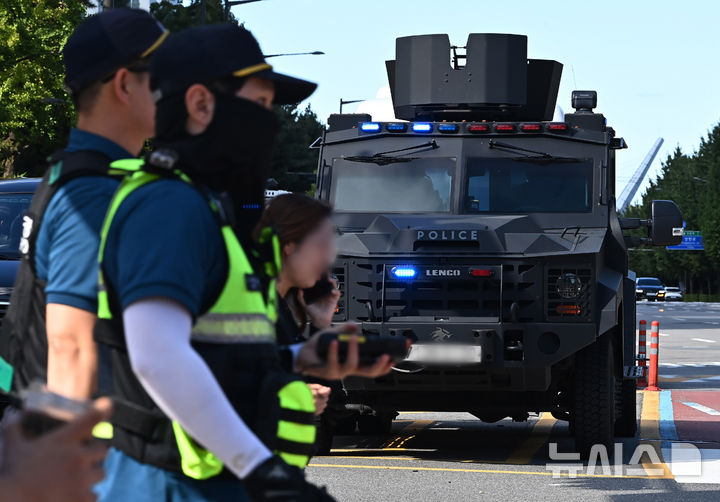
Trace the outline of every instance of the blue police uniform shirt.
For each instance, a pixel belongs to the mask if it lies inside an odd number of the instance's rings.
[[[140,187],[127,196],[116,212],[108,232],[103,261],[105,277],[115,292],[123,310],[133,302],[154,297],[168,298],[177,302],[187,309],[195,319],[204,308],[209,308],[223,287],[227,274],[227,255],[218,220],[204,197],[188,183],[174,179],[161,179]]]
[[[35,259],[37,277],[46,282],[47,303],[57,303],[82,309],[94,313],[97,309],[97,254],[99,242],[99,234],[107,208],[118,184],[118,180],[105,176],[82,176],[68,182],[58,189],[47,206],[36,241]],[[70,134],[69,143],[65,150],[69,152],[84,150],[98,151],[107,155],[112,160],[133,157],[126,149],[106,138],[83,130],[73,129]]]

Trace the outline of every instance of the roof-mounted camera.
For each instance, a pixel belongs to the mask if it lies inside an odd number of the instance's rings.
[[[571,105],[576,111],[576,113],[593,113],[593,109],[597,107],[597,92],[592,90],[574,90],[571,95]]]

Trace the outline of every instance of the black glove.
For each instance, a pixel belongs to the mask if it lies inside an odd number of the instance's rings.
[[[334,498],[327,493],[324,487],[318,487],[305,480],[304,473],[298,468],[288,464],[278,456],[275,455],[262,463],[242,481],[251,500],[257,502],[335,502]]]

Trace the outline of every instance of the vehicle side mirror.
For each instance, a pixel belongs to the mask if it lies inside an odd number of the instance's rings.
[[[669,246],[678,245],[682,242],[683,236],[683,217],[681,212],[677,205],[672,201],[664,200],[654,200],[652,203],[652,210],[650,234],[652,244],[658,246]]]

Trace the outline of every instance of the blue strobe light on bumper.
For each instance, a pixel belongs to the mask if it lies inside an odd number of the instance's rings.
[[[396,266],[391,269],[391,274],[395,277],[399,279],[411,279],[416,277],[417,273],[417,269],[412,266]]]

